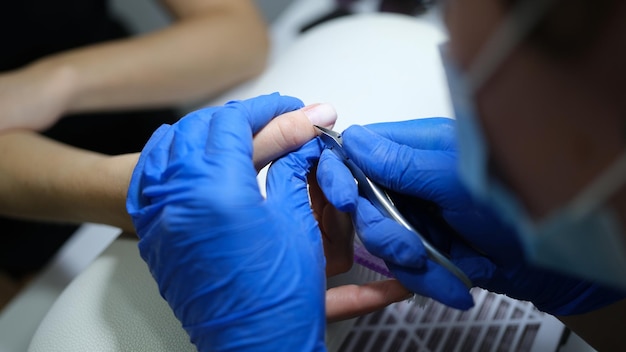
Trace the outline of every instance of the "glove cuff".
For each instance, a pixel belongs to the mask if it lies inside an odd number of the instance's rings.
[[[623,299],[626,298],[626,292],[600,285],[596,283],[586,282],[582,282],[571,289],[571,297],[575,297],[564,304],[557,305],[543,304],[535,304],[538,309],[556,316],[563,316],[584,314],[604,307]]]

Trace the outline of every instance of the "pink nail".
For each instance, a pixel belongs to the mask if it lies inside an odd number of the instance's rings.
[[[309,105],[301,109],[307,117],[311,122],[312,124],[317,125],[323,127],[332,129],[335,123],[337,118],[337,114],[333,106],[326,103],[316,104]]]

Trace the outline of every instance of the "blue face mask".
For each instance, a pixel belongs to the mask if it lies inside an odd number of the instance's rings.
[[[535,223],[512,192],[488,172],[488,147],[479,124],[473,99],[476,92],[527,32],[548,8],[544,2],[538,6],[531,1],[534,5],[516,11],[517,15],[511,16],[488,42],[467,73],[463,74],[449,57],[445,45],[440,48],[457,122],[461,179],[474,196],[491,204],[504,219],[515,226],[530,261],[537,265],[626,289],[626,250],[623,230],[614,212],[604,206],[605,201],[626,182],[626,152],[607,170],[568,204],[552,213],[542,221]]]

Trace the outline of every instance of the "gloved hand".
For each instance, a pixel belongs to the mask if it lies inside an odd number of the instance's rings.
[[[526,263],[521,246],[512,228],[501,221],[494,211],[472,199],[457,177],[457,168],[454,120],[442,118],[430,118],[403,122],[376,124],[365,127],[352,126],[343,133],[344,148],[356,164],[374,181],[386,188],[403,195],[400,202],[405,209],[413,212],[412,217],[422,221],[431,243],[450,256],[453,262],[468,275],[475,285],[519,299],[531,301],[541,310],[557,315],[578,314],[594,310],[624,297],[622,293],[587,282],[530,266]],[[470,308],[471,298],[458,279],[429,260],[421,267],[407,253],[414,253],[414,257],[425,257],[423,246],[415,244],[412,234],[393,221],[384,217],[366,200],[359,196],[351,174],[331,151],[323,151],[317,171],[318,182],[331,203],[339,209],[352,212],[355,227],[366,247],[373,254],[385,259],[392,273],[411,291],[434,298],[445,304],[458,308]],[[436,206],[436,213],[429,206],[423,207],[426,201]],[[447,224],[436,226],[438,215]]]
[[[272,167],[267,199],[263,198],[259,190],[252,158],[253,152],[252,136],[274,116],[302,107],[298,99],[273,94],[244,101],[231,102],[222,107],[208,108],[190,114],[171,126],[163,126],[157,130],[145,147],[133,174],[128,194],[127,207],[138,233],[140,253],[158,284],[160,291],[200,351],[243,350],[324,350],[324,330],[325,326],[324,295],[325,291],[324,262],[320,233],[308,202],[306,176],[311,165],[308,160],[316,160],[322,149],[316,139],[300,149],[306,159],[296,165],[287,157],[276,162]]]

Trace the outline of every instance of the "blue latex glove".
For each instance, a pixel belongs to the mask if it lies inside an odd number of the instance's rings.
[[[579,314],[596,309],[624,297],[623,293],[601,287],[594,284],[533,267],[525,262],[521,246],[513,230],[499,219],[494,211],[472,199],[457,177],[457,159],[453,119],[432,118],[401,122],[376,124],[365,127],[352,126],[343,133],[344,148],[356,164],[374,181],[391,190],[403,195],[398,200],[401,208],[412,213],[410,217],[422,222],[421,229],[434,245],[450,255],[451,259],[477,286],[523,300],[532,301],[539,309],[557,315]],[[317,173],[318,182],[330,202],[339,209],[352,212],[355,227],[366,247],[373,254],[385,259],[392,273],[411,291],[434,298],[445,304],[459,308],[468,308],[470,298],[457,279],[429,260],[424,270],[406,261],[406,251],[412,251],[417,256],[423,256],[423,247],[412,244],[410,237],[415,236],[393,221],[383,217],[368,201],[360,197],[351,175],[335,155],[325,150],[320,160]],[[437,221],[438,216],[443,223]],[[389,254],[402,253],[395,256]]]
[[[142,152],[132,178],[128,194],[127,207],[140,238],[139,249],[161,291],[199,351],[229,351],[324,350],[325,311],[324,306],[325,288],[324,261],[321,236],[308,202],[306,178],[310,165],[307,160],[294,165],[288,156],[275,163],[266,201],[260,193],[252,160],[252,136],[275,116],[302,107],[298,99],[273,94],[239,102],[231,102],[222,107],[207,108],[191,113],[172,126],[163,126],[155,132]],[[311,160],[316,160],[322,150],[318,140],[303,147],[300,155],[312,154]]]

